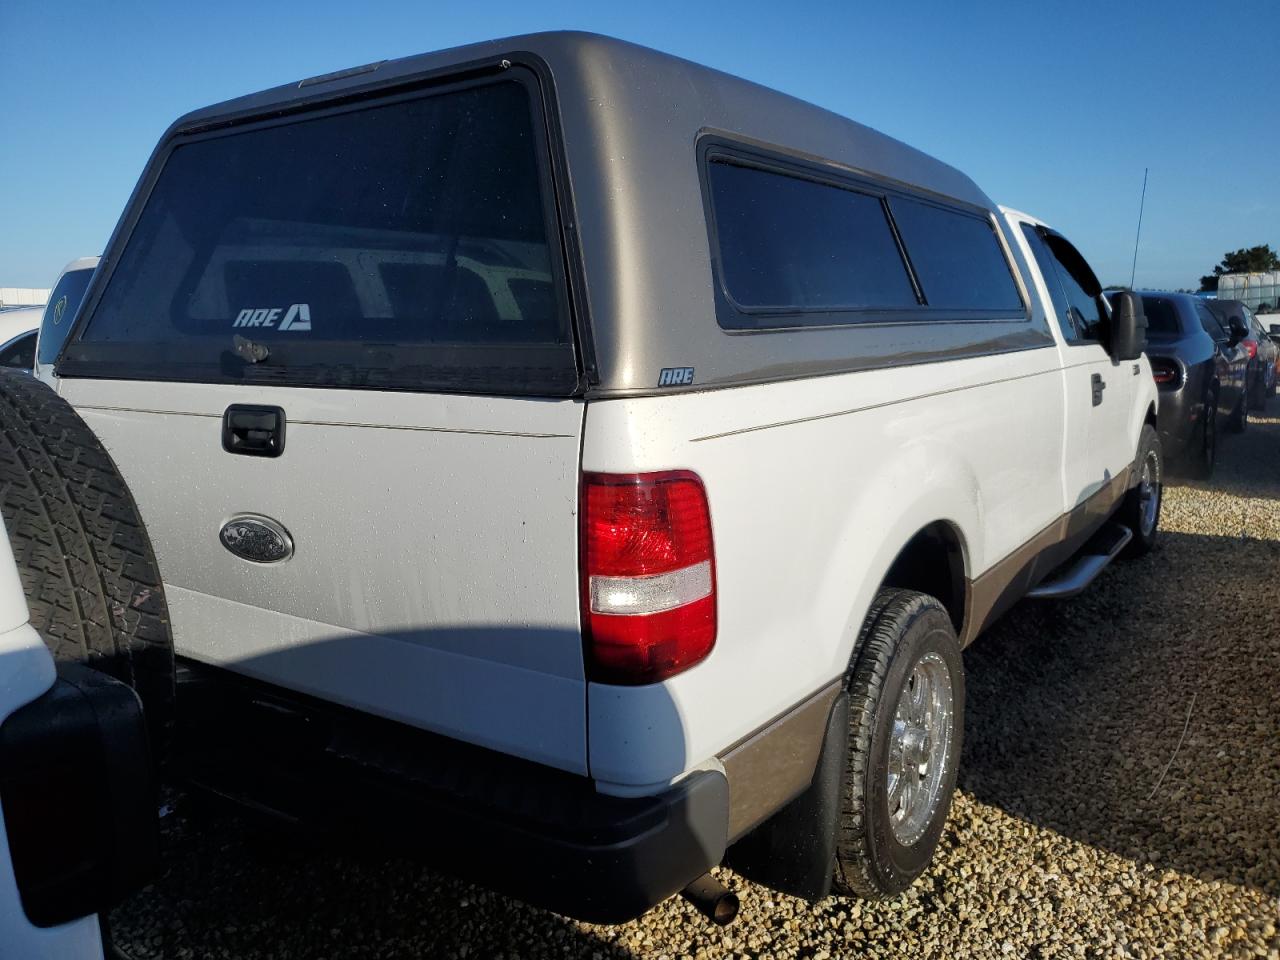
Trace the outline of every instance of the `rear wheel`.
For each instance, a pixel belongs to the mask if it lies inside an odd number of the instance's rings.
[[[1229,429],[1234,433],[1242,433],[1247,429],[1248,423],[1249,398],[1247,389],[1241,394],[1237,405],[1228,422]]]
[[[143,704],[154,757],[163,757],[170,740],[174,708],[174,661],[166,602],[152,549],[134,502],[116,466],[98,440],[72,408],[51,389],[24,372],[0,371],[0,508],[27,598],[31,621],[57,660],[82,661],[134,687]]]
[[[1156,429],[1149,424],[1145,424],[1140,437],[1137,457],[1135,461],[1136,481],[1126,494],[1118,513],[1119,520],[1132,531],[1133,535],[1122,555],[1126,557],[1139,557],[1150,551],[1156,542],[1162,500],[1163,474],[1163,461],[1161,444]]]
[[[1197,448],[1189,454],[1188,471],[1193,478],[1202,481],[1207,480],[1212,476],[1216,463],[1217,441],[1217,397],[1211,394],[1207,400],[1201,421],[1200,442]]]
[[[1268,396],[1268,391],[1265,379],[1265,374],[1259,370],[1252,383],[1252,388],[1249,395],[1249,404],[1252,409],[1257,410],[1265,409],[1266,403]]]
[[[964,676],[959,644],[949,614],[936,598],[909,590],[887,589],[878,594],[862,630],[857,661],[849,681],[849,750],[844,779],[834,886],[837,892],[873,899],[892,896],[907,888],[929,865],[947,818],[956,780],[963,728]]]

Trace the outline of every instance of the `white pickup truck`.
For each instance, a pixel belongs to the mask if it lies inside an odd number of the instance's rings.
[[[162,657],[136,672],[155,736],[177,731],[173,756],[190,781],[294,818],[345,825],[374,822],[452,868],[530,901],[592,921],[632,918],[727,861],[747,875],[801,896],[896,894],[927,866],[949,811],[964,720],[963,647],[1021,596],[1069,597],[1121,552],[1143,553],[1155,540],[1162,486],[1156,393],[1144,356],[1141,302],[1122,292],[1113,315],[1083,257],[1056,231],[998,207],[962,173],[881,134],[790,97],[667,55],[597,36],[557,32],[488,43],[316,77],[188,114],[163,136],[115,232],[56,365],[57,388],[104,444],[136,500],[164,584],[122,594],[108,631],[177,653],[177,711]],[[43,522],[0,502],[12,535],[27,537]],[[36,418],[22,426],[52,449],[70,442]]]

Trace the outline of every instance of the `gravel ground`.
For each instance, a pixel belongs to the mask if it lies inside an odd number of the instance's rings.
[[[1022,604],[966,653],[969,694],[960,789],[933,868],[894,902],[870,904],[830,899],[813,907],[721,873],[743,898],[740,919],[726,930],[714,929],[678,898],[625,927],[596,928],[532,909],[394,857],[306,849],[229,816],[197,813],[175,796],[176,812],[164,820],[166,849],[162,878],[113,912],[111,920],[120,947],[132,958],[362,958],[782,956],[1127,957],[1280,957],[1280,716],[1280,420],[1256,418],[1245,437],[1227,438],[1213,485],[1168,487],[1159,549],[1145,560],[1117,566],[1086,594],[1068,603]]]

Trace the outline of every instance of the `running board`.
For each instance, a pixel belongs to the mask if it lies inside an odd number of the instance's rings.
[[[1029,599],[1063,599],[1073,597],[1084,591],[1132,539],[1133,533],[1129,528],[1118,524],[1113,524],[1098,532],[1090,541],[1081,553],[1055,576],[1042,582],[1026,594]]]

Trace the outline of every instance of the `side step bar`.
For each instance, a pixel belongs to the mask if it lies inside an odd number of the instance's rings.
[[[1075,596],[1086,589],[1132,539],[1133,533],[1129,528],[1118,524],[1113,524],[1098,532],[1073,560],[1058,570],[1054,576],[1042,582],[1026,594],[1029,599],[1063,599]]]

